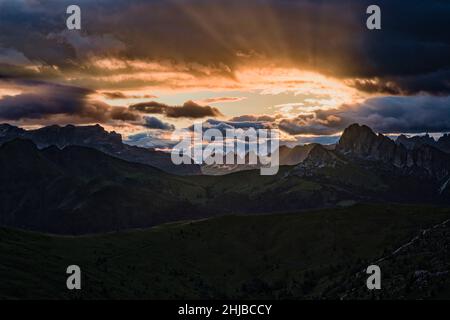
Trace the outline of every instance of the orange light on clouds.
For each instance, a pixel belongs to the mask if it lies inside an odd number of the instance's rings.
[[[366,98],[368,94],[363,94],[340,80],[322,75],[313,71],[305,71],[292,67],[278,67],[265,63],[239,66],[231,75],[222,68],[218,68],[192,65],[188,66],[173,65],[164,63],[137,61],[122,61],[115,59],[104,59],[96,61],[96,66],[115,71],[109,74],[91,76],[90,81],[106,88],[113,86],[124,92],[138,95],[156,91],[163,92],[167,94],[183,92],[206,91],[229,91],[258,92],[263,95],[274,95],[289,92],[297,96],[310,96],[310,103],[314,99],[318,106],[326,108],[332,108],[344,103],[353,103]]]

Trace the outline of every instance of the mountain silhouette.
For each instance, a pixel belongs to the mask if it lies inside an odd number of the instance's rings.
[[[389,202],[442,204],[450,202],[450,155],[425,143],[409,149],[380,134],[376,134],[368,127],[355,124],[347,128],[335,148],[315,144],[282,150],[282,155],[291,165],[283,165],[276,176],[261,176],[259,170],[246,170],[220,176],[207,176],[201,175],[183,176],[170,174],[152,166],[124,160],[128,155],[110,156],[111,152],[99,151],[107,146],[122,144],[120,136],[103,132],[103,128],[95,126],[77,130],[73,127],[64,127],[62,136],[57,138],[55,132],[60,132],[62,127],[51,127],[32,132],[33,141],[21,138],[8,139],[0,147],[0,225],[54,233],[69,234],[97,233],[147,227],[174,221],[198,219],[220,215],[271,213],[302,209],[339,206],[344,203],[367,202]],[[29,131],[10,126],[2,126],[2,136],[28,135]],[[94,145],[98,148],[80,145]]]
[[[181,175],[201,174],[199,165],[174,165],[171,160],[170,154],[165,152],[125,144],[122,140],[122,136],[115,132],[107,132],[101,125],[85,126],[78,126],[68,125],[63,127],[56,125],[49,126],[34,130],[26,130],[7,124],[2,124],[0,127],[0,144],[10,141],[17,138],[28,139],[34,142],[39,149],[45,148],[51,146],[55,146],[61,149],[67,146],[81,146],[93,148],[113,156],[127,161],[149,165],[170,173]]]

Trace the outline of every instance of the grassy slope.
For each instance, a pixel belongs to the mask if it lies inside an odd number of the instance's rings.
[[[0,230],[0,298],[242,298],[305,298],[318,297],[346,279],[341,277],[359,269],[380,256],[411,238],[420,229],[444,220],[450,216],[450,209],[423,207],[359,205],[351,208],[333,209],[293,214],[250,216],[229,216],[194,222],[183,222],[156,227],[152,229],[97,236],[73,237],[50,236],[7,229]],[[78,264],[83,270],[83,290],[71,294],[65,288],[65,268],[70,264]]]

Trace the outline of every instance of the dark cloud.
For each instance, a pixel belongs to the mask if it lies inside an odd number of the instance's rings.
[[[244,121],[224,121],[213,119],[209,119],[201,123],[204,130],[211,129],[216,129],[220,131],[225,135],[226,134],[226,130],[231,129],[241,129],[245,130],[250,129],[266,129],[270,127],[267,124],[262,122]],[[194,125],[190,127],[189,126],[189,130],[194,130]]]
[[[51,68],[32,75],[42,78],[86,73],[108,75],[108,70],[94,69],[89,60],[93,55],[150,61],[172,61],[193,75],[209,77],[211,70],[232,77],[236,67],[259,57],[273,58],[277,61],[288,61],[301,69],[310,69],[345,79],[363,79],[367,82],[355,82],[358,88],[372,92],[403,93],[449,93],[450,47],[450,2],[441,0],[419,0],[403,1],[381,0],[375,1],[382,9],[382,30],[370,31],[365,27],[367,6],[374,3],[370,0],[330,0],[326,1],[300,0],[196,0],[186,1],[142,0],[128,1],[122,0],[76,1],[83,11],[83,32],[69,32],[65,29],[66,7],[72,3],[68,0],[30,1],[0,1],[0,41],[5,61],[17,66],[0,72],[15,75],[30,71],[20,66],[29,61],[46,66],[56,66],[58,71]],[[379,85],[367,85],[376,78]],[[140,81],[128,85],[143,86]]]
[[[396,82],[392,81],[388,81],[384,79],[375,78],[373,79],[357,79],[349,81],[348,82],[349,85],[361,91],[365,91],[365,92],[374,94],[375,93],[387,94],[396,95],[402,94],[402,87],[398,86]]]
[[[362,91],[370,93],[381,93],[393,95],[411,95],[419,93],[431,93],[437,95],[448,95],[450,92],[450,69],[445,70],[440,70],[435,72],[411,76],[397,77],[391,77],[367,79],[357,79],[349,81],[348,84]]]
[[[220,111],[216,108],[208,106],[201,106],[192,101],[186,101],[183,106],[171,107],[166,110],[166,116],[174,118],[195,118],[214,117],[223,116]]]
[[[171,107],[165,104],[153,101],[149,101],[151,102],[146,102],[134,104],[129,106],[129,109],[140,112],[144,113],[155,114],[164,114],[168,108],[170,108]]]
[[[82,35],[81,33],[68,30],[64,30],[58,33],[50,33],[45,37],[49,40],[53,40],[58,43],[65,43],[71,46],[75,51],[78,58],[88,58],[91,56],[95,56],[104,55],[105,52],[109,55],[116,55],[125,50],[126,46],[123,42],[117,39],[112,34],[90,35]]]
[[[375,98],[367,100],[364,103],[352,105],[345,105],[338,109],[336,115],[342,119],[342,125],[347,125],[351,122],[356,122],[367,125],[379,132],[386,133],[420,133],[424,132],[437,133],[450,131],[450,96],[438,97],[426,95],[407,97],[392,96]],[[322,118],[325,114],[333,113],[337,110],[332,111],[328,111],[318,116]]]
[[[153,129],[167,130],[171,131],[175,129],[174,125],[164,122],[157,118],[152,116],[145,116],[144,119],[144,125],[146,128]]]
[[[129,106],[129,110],[138,111],[143,113],[156,114],[163,114],[170,118],[187,118],[196,119],[208,117],[214,117],[223,116],[220,111],[216,108],[208,106],[202,106],[192,101],[187,101],[181,106],[171,106],[161,103],[153,101],[148,102],[140,103]]]
[[[239,122],[245,121],[246,122],[250,121],[257,122],[272,122],[281,117],[281,115],[273,115],[275,116],[269,115],[241,115],[243,116],[239,116],[231,118],[230,121]]]
[[[14,49],[6,48],[1,48],[0,46],[0,64],[18,66],[26,66],[31,64],[31,62],[20,52]]]
[[[349,125],[355,122],[366,125],[381,133],[420,133],[424,132],[437,133],[450,131],[450,97],[439,97],[427,95],[421,95],[409,97],[392,96],[372,98],[360,103],[348,105],[343,105],[339,108],[328,110],[317,110],[305,115],[300,115],[294,118],[279,120],[278,127],[282,130],[293,135],[311,134],[318,135],[331,135],[336,134],[341,131]]]
[[[138,121],[140,117],[139,113],[134,113],[127,108],[123,107],[113,107],[103,102],[94,100],[88,97],[95,92],[84,88],[66,86],[42,82],[24,81],[0,80],[0,83],[5,83],[8,85],[18,84],[24,92],[17,95],[9,95],[3,96],[0,100],[0,119],[6,121],[25,121],[31,124],[40,120],[60,116],[72,117],[73,122],[107,122],[111,120],[132,121]]]
[[[107,98],[110,99],[148,99],[157,98],[157,96],[151,95],[131,95],[123,94],[125,93],[118,91],[114,91],[116,92],[102,92],[102,95]]]
[[[126,99],[127,97],[126,95],[121,92],[106,92],[102,93],[104,97],[105,97],[109,99]]]
[[[129,136],[123,141],[126,143],[131,145],[149,148],[171,149],[175,145],[179,142],[175,141],[172,141],[172,139],[164,134],[166,131],[152,130],[148,130],[145,132],[141,132]]]
[[[327,116],[326,118],[322,118],[316,114],[315,115],[311,114],[312,115],[302,115],[297,117],[293,119],[282,119],[278,125],[279,129],[292,135],[306,135],[310,134],[315,135],[332,135],[337,133],[342,126],[342,122],[341,118],[331,115]]]
[[[133,121],[137,121],[141,118],[140,117],[139,115],[135,113],[130,111],[128,108],[124,107],[109,107],[109,113],[112,120],[118,120],[131,122]]]

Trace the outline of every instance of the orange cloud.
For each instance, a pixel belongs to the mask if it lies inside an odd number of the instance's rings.
[[[223,103],[230,103],[235,102],[242,101],[246,99],[246,97],[215,97],[213,98],[209,98],[201,100],[196,100],[196,103],[200,104],[204,104]]]

